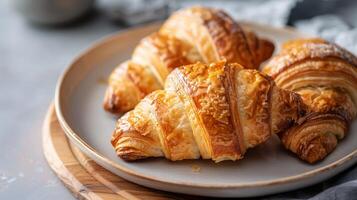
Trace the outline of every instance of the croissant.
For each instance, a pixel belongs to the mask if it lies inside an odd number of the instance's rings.
[[[274,50],[274,46],[270,41],[258,38],[254,33],[248,30],[244,30],[225,13],[224,11],[201,7],[194,7],[178,11],[171,16],[163,25],[158,32],[152,34],[143,39],[134,50],[131,60],[125,62],[117,67],[112,73],[109,78],[109,85],[106,91],[104,102],[104,108],[108,111],[114,113],[122,113],[132,109],[144,97],[151,92],[163,88],[166,77],[175,67],[198,62],[210,63],[225,59],[230,62],[236,62],[240,63],[247,68],[258,68],[260,64],[271,56]]]
[[[118,121],[111,142],[118,156],[129,161],[151,157],[163,157],[173,161],[187,159],[211,159],[216,162],[227,160],[237,160],[242,158],[248,148],[251,148],[266,141],[272,134],[276,134],[285,130],[291,126],[304,115],[306,108],[298,94],[277,88],[272,79],[256,70],[246,69],[238,64],[228,64],[223,61],[208,65],[200,63],[179,67],[172,71],[165,82],[165,90],[158,90],[148,95],[131,111],[122,116]]]
[[[315,39],[300,39],[290,41],[283,45],[282,51],[276,56],[264,67],[263,71],[269,75],[272,76],[278,86],[285,89],[296,92],[301,95],[304,102],[308,106],[309,114],[295,126],[280,135],[283,145],[302,159],[310,163],[314,163],[325,158],[330,153],[334,150],[338,143],[338,140],[344,138],[347,132],[350,123],[356,117],[357,109],[357,58],[346,50],[334,44],[328,42],[322,39],[317,38]]]

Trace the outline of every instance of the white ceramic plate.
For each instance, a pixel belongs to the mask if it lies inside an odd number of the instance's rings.
[[[130,181],[149,187],[168,191],[198,195],[222,197],[243,197],[264,195],[296,189],[313,184],[326,179],[342,171],[356,162],[357,152],[357,121],[353,124],[349,134],[338,146],[336,150],[323,161],[314,165],[304,163],[282,148],[277,138],[273,138],[267,143],[249,151],[243,160],[235,162],[226,161],[216,164],[210,161],[198,160],[173,162],[162,159],[149,159],[141,161],[128,163],[117,157],[110,143],[111,134],[114,128],[116,119],[102,109],[102,100],[106,86],[103,82],[117,64],[129,58],[133,49],[141,38],[158,29],[160,25],[156,24],[137,28],[111,36],[99,42],[74,60],[59,81],[57,89],[55,102],[57,115],[61,124],[71,141],[96,162],[112,172]],[[281,42],[293,38],[305,36],[291,29],[278,29],[266,26],[246,23],[245,26],[249,26],[261,36],[269,38],[275,42],[276,47],[280,46]],[[201,168],[197,173],[196,168]]]

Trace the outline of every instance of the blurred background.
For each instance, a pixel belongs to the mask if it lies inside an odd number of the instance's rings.
[[[322,37],[339,44],[357,54],[357,1],[351,0],[210,0],[203,1],[172,0],[0,0],[0,131],[0,199],[53,199],[74,199],[51,171],[43,157],[41,143],[41,125],[47,109],[53,98],[56,82],[61,73],[75,56],[102,37],[122,31],[130,27],[165,19],[170,13],[180,8],[200,4],[224,9],[237,20],[250,21],[279,27],[294,26],[301,31]],[[291,192],[289,196],[298,199],[303,199],[314,196],[325,189],[333,186],[338,183],[356,179],[351,171],[357,171],[353,168],[338,177],[303,191]]]

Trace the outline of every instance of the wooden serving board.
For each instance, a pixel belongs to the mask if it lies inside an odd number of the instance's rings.
[[[208,199],[195,196],[190,196],[165,192],[147,188],[127,181],[113,174],[102,167],[86,156],[77,148],[69,142],[58,121],[53,106],[51,106],[46,116],[43,126],[43,151],[49,165],[64,184],[73,194],[78,199],[102,200],[123,199],[136,200],[143,199],[147,200],[156,199],[162,200],[171,199]]]

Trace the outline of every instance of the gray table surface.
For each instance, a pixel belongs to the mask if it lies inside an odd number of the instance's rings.
[[[111,23],[104,16],[96,16],[74,26],[62,28],[42,28],[27,24],[17,13],[12,10],[8,0],[0,0],[0,153],[0,199],[31,199],[38,200],[49,199],[53,200],[74,199],[70,193],[61,183],[48,166],[42,153],[41,136],[41,126],[48,107],[53,98],[55,85],[58,77],[65,68],[77,54],[88,47],[95,41],[107,35],[120,30],[120,27]],[[348,181],[357,179],[357,171],[356,167],[351,170],[340,175],[337,179],[333,179],[313,187],[303,189],[304,192],[296,192],[278,195],[274,197],[284,199],[288,196],[294,198],[304,198],[309,197],[333,185]],[[349,9],[341,16],[350,15],[357,16],[355,11]]]
[[[9,1],[0,0],[0,153],[0,200],[6,200],[15,199],[32,200],[52,199],[50,200],[74,199],[71,194],[61,183],[48,166],[42,153],[41,136],[41,126],[48,107],[53,98],[55,86],[58,77],[76,54],[87,48],[90,44],[106,35],[117,31],[121,28],[111,23],[103,17],[97,16],[71,27],[53,29],[47,28],[35,27],[28,24],[15,12],[11,8]]]

